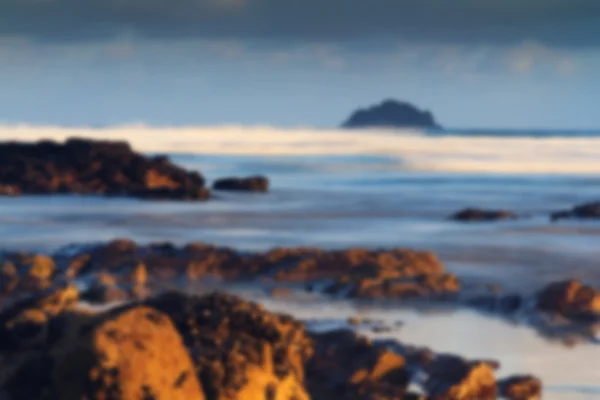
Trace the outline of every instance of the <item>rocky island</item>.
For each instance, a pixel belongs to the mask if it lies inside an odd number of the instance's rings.
[[[441,129],[441,127],[436,121],[430,111],[421,110],[415,106],[409,103],[390,99],[375,105],[355,111],[342,125],[343,128],[408,128],[431,129]]]
[[[127,142],[98,141],[85,139],[71,138],[63,144],[51,141],[41,141],[36,143],[0,142],[0,195],[39,195],[60,193],[134,197],[147,199],[166,200],[206,200],[209,196],[203,176],[196,172],[188,171],[175,165],[166,156],[147,157],[134,151]]]

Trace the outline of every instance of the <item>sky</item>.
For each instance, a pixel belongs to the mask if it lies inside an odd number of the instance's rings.
[[[161,0],[1,0],[0,5],[0,123],[13,124],[102,126],[136,123],[164,126],[195,125],[266,125],[282,127],[337,127],[355,109],[391,98],[408,101],[431,111],[443,126],[453,128],[600,129],[600,73],[600,0]]]

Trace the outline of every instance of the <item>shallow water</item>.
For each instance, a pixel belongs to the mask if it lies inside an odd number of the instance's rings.
[[[450,306],[435,306],[418,310],[375,302],[365,303],[343,300],[334,300],[310,293],[298,292],[280,300],[267,296],[263,289],[257,286],[239,285],[209,285],[200,287],[194,283],[185,290],[192,294],[206,294],[216,290],[229,292],[264,305],[269,311],[288,314],[306,322],[309,330],[324,331],[342,328],[357,329],[347,322],[348,318],[355,317],[373,322],[358,328],[358,332],[374,339],[392,339],[405,344],[429,348],[438,353],[456,354],[472,359],[498,360],[502,367],[495,374],[500,378],[521,374],[532,374],[542,379],[544,386],[543,400],[600,400],[600,344],[581,344],[575,347],[567,347],[555,341],[546,340],[527,327],[512,324],[468,310],[457,309]],[[115,303],[107,306],[80,305],[84,310],[103,311],[119,304]],[[373,325],[392,328],[389,332],[376,333],[372,330]]]
[[[263,174],[271,178],[272,190],[266,195],[219,193],[208,203],[163,202],[67,196],[0,198],[0,238],[3,248],[53,251],[68,244],[98,242],[124,237],[143,242],[169,241],[180,244],[198,240],[239,249],[263,250],[278,246],[316,246],[324,248],[367,247],[407,247],[434,250],[449,270],[458,274],[465,281],[502,284],[509,289],[529,292],[552,279],[577,278],[600,286],[600,221],[569,221],[549,223],[548,213],[584,202],[600,200],[600,136],[569,138],[564,136],[474,137],[454,132],[450,136],[398,135],[388,132],[318,132],[309,130],[283,131],[271,129],[148,129],[143,127],[103,130],[0,127],[0,138],[35,139],[42,137],[62,138],[75,135],[129,140],[141,151],[170,153],[174,161],[202,172],[210,182],[221,176]],[[502,374],[529,372],[540,375],[549,390],[543,399],[600,399],[600,348],[586,345],[570,349],[546,342],[527,328],[514,326],[464,311],[422,316],[403,310],[363,309],[372,318],[401,319],[407,323],[396,336],[403,341],[475,357],[495,357],[503,362]],[[269,306],[307,318],[343,319],[358,312],[353,305],[330,302],[275,302],[263,299]],[[447,220],[449,215],[467,206],[508,209],[521,214],[523,219],[493,223],[462,224]]]
[[[397,308],[382,308],[378,306],[361,306],[343,301],[299,300],[277,300],[261,298],[257,299],[271,310],[290,314],[302,319],[310,320],[313,327],[322,328],[346,327],[346,318],[354,316],[384,321],[387,326],[394,326],[397,321],[403,321],[402,326],[386,333],[374,333],[368,330],[360,331],[365,335],[376,338],[393,339],[406,343],[430,348],[437,352],[459,354],[472,359],[492,359],[500,361],[501,369],[496,373],[500,377],[531,373],[541,378],[545,385],[543,399],[548,400],[591,400],[600,398],[600,346],[591,344],[570,348],[546,341],[526,327],[513,325],[469,311],[460,310],[432,312],[426,314]]]
[[[495,280],[518,290],[565,277],[573,277],[600,284],[600,271],[597,260],[600,255],[600,221],[568,221],[549,223],[548,212],[600,198],[600,179],[588,176],[504,175],[429,173],[398,170],[390,159],[372,156],[288,157],[191,155],[174,156],[174,160],[203,172],[209,181],[225,175],[265,174],[273,181],[270,194],[246,194],[216,193],[212,201],[205,203],[164,202],[67,196],[0,198],[0,237],[5,248],[32,248],[51,250],[75,242],[107,241],[116,237],[128,237],[141,242],[166,241],[181,243],[197,240],[243,249],[263,250],[277,246],[315,246],[327,248],[361,247],[411,247],[436,251],[448,268],[474,280]],[[521,220],[470,224],[449,221],[448,216],[466,206],[510,209],[523,216]]]

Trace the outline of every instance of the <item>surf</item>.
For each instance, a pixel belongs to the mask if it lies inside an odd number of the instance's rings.
[[[136,150],[151,153],[273,157],[280,156],[381,156],[396,160],[403,170],[427,172],[506,174],[600,175],[600,136],[587,135],[571,136],[567,132],[562,136],[555,133],[550,135],[526,135],[518,136],[508,131],[505,136],[497,132],[492,135],[475,135],[470,131],[463,134],[453,131],[442,134],[431,134],[417,130],[354,130],[301,128],[281,128],[269,126],[215,126],[159,127],[139,124],[97,128],[93,127],[76,127],[13,125],[0,125],[0,140],[36,141],[41,140],[63,141],[70,137],[83,137],[97,139],[128,141]]]

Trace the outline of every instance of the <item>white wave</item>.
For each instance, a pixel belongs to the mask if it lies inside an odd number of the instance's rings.
[[[397,158],[407,169],[421,171],[439,171],[461,173],[533,173],[556,174],[600,174],[600,137],[549,137],[545,138],[484,136],[428,136],[416,131],[397,131],[375,130],[362,131],[320,130],[309,128],[284,129],[262,126],[249,127],[231,126],[205,127],[152,127],[141,125],[118,126],[105,128],[5,125],[0,127],[0,140],[33,141],[43,139],[62,141],[70,137],[82,137],[129,141],[136,150],[148,152],[270,156],[301,155],[377,155]]]

